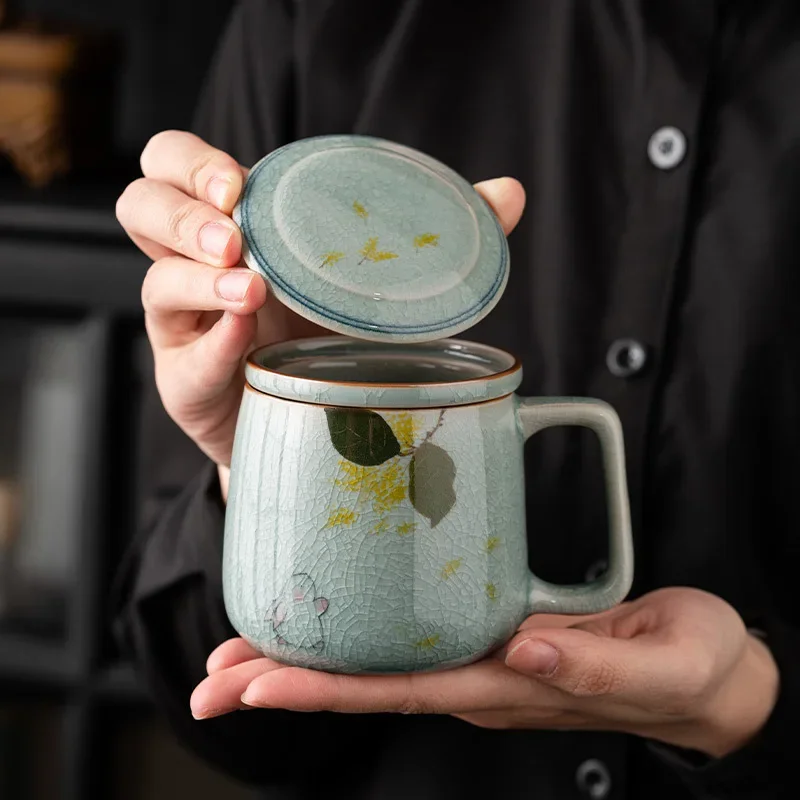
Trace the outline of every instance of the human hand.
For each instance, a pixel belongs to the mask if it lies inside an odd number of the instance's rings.
[[[337,675],[283,665],[261,656],[240,639],[229,640],[214,651],[207,662],[209,676],[194,691],[190,704],[196,718],[206,718],[249,707],[359,713],[382,712],[448,714],[486,728],[589,729],[627,732],[720,757],[741,747],[761,729],[772,711],[778,691],[778,671],[766,646],[748,634],[738,613],[720,598],[694,589],[675,588],[656,591],[601,614],[583,617],[536,615],[528,618],[508,645],[493,656],[473,664],[448,671],[391,676]]]
[[[265,281],[241,261],[242,237],[231,216],[248,170],[229,156],[187,132],[165,131],[152,138],[141,155],[142,177],[128,186],[117,202],[117,218],[138,247],[154,261],[143,283],[142,294],[146,327],[154,354],[156,383],[165,409],[186,434],[220,467],[223,495],[244,381],[243,359],[252,347],[328,332],[295,314],[268,292]],[[524,191],[518,182],[505,177],[475,186],[493,208],[507,234],[514,228],[524,208]]]
[[[117,201],[117,218],[136,245],[154,262],[143,281],[142,294],[146,327],[154,355],[156,384],[166,411],[191,439],[217,464],[228,465],[243,384],[243,357],[258,340],[263,343],[313,333],[312,327],[269,296],[264,280],[241,262],[241,233],[230,216],[239,196],[247,170],[230,157],[187,132],[166,131],[152,137],[141,155],[142,177],[129,185]]]

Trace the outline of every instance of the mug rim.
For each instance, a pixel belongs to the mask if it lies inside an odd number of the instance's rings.
[[[269,393],[257,388],[246,382],[244,386],[244,392],[260,396],[267,396],[277,400],[301,405],[305,404],[334,409],[343,407],[345,404],[326,402],[313,402],[296,398],[282,397],[273,393]],[[431,406],[424,405],[405,407],[369,406],[362,406],[367,410],[378,412],[400,410],[409,412],[430,410]],[[500,401],[513,395],[513,391],[502,395],[460,404],[465,407],[486,406]]]
[[[490,345],[458,338],[448,338],[425,342],[405,342],[394,345],[335,334],[297,339],[262,346],[251,351],[246,359],[245,372],[247,384],[261,393],[312,404],[383,408],[423,408],[472,404],[512,394],[520,385],[522,378],[522,362],[516,355]],[[412,360],[414,350],[454,358],[483,357],[492,370],[483,375],[444,381],[385,382],[352,381],[290,375],[264,362],[271,355],[277,358],[288,355],[319,352],[322,356],[326,349],[345,344],[363,352],[406,352]]]

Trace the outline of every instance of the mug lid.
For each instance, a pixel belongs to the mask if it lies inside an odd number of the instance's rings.
[[[272,152],[253,166],[233,215],[243,234],[244,263],[265,277],[276,297],[300,315],[331,330],[354,337],[387,342],[427,341],[450,337],[474,325],[495,306],[507,284],[509,260],[507,240],[493,211],[467,180],[445,165],[417,150],[382,139],[357,135],[333,135],[302,139]]]

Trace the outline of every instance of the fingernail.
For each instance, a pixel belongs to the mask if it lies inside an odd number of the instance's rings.
[[[257,704],[253,701],[256,699],[252,697],[248,697],[248,692],[246,691],[242,695],[240,699],[242,703],[251,708],[257,708],[264,707],[264,703],[260,701]]]
[[[231,325],[235,318],[235,315],[229,311],[226,310],[223,314],[221,320],[221,325],[225,327]]]
[[[222,257],[233,235],[233,231],[229,226],[217,223],[208,223],[202,227],[199,233],[199,241],[202,250],[213,257],[218,259]]]
[[[223,299],[236,302],[242,302],[255,275],[250,272],[231,271],[225,272],[217,279],[216,286],[219,296]]]
[[[232,187],[232,183],[229,179],[216,177],[209,182],[206,193],[207,199],[210,203],[219,209],[224,209],[230,192]]]
[[[192,709],[192,716],[197,720],[201,720],[211,718],[219,715],[222,712],[218,709],[203,707],[196,710]]]
[[[547,643],[540,640],[529,640],[522,642],[510,650],[506,657],[506,664],[515,670],[536,675],[548,676],[553,674],[558,666],[559,656],[558,651]]]

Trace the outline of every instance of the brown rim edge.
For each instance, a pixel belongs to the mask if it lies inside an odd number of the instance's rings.
[[[420,411],[455,408],[463,408],[486,405],[502,400],[514,395],[514,391],[492,398],[473,402],[424,406],[357,406],[341,404],[325,403],[288,398],[278,395],[274,395],[256,388],[246,381],[244,389],[260,396],[267,397],[292,404],[314,406],[322,408],[348,408],[390,413],[405,411]],[[403,387],[407,384],[398,384]]]
[[[504,370],[481,377],[458,380],[426,383],[372,383],[366,384],[360,381],[330,381],[311,378],[300,378],[300,379],[324,386],[337,387],[357,387],[387,389],[399,388],[422,389],[446,385],[461,387],[486,382],[492,382],[509,376],[523,367],[521,359],[515,354],[500,350],[515,359],[512,366]],[[289,379],[300,377],[298,376],[291,376],[254,362],[253,355],[274,345],[265,345],[253,351],[247,356],[246,365],[257,371]],[[467,345],[472,344],[499,350],[490,345],[484,345],[478,342],[462,341]],[[324,337],[308,337],[312,338],[326,338]]]

